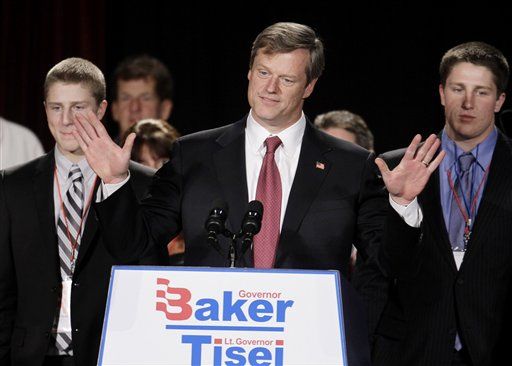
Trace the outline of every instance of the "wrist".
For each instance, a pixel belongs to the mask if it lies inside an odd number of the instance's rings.
[[[414,199],[415,198],[408,200],[410,199],[408,199],[390,194],[390,198],[396,203],[403,206],[408,206]]]
[[[123,182],[128,176],[128,172],[126,172],[122,174],[117,176],[106,177],[102,179],[105,184],[117,184]]]

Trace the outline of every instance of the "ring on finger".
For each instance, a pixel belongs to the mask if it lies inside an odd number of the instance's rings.
[[[421,161],[421,162],[424,166],[428,168],[429,164],[429,163],[425,161]]]

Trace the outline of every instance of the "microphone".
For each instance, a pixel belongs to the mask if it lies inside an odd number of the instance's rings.
[[[242,223],[241,234],[243,235],[242,252],[242,256],[252,244],[253,238],[259,232],[261,228],[261,224],[263,213],[263,204],[259,201],[255,200],[250,202],[249,202],[247,210]]]
[[[225,229],[225,223],[228,213],[228,208],[226,202],[221,199],[217,199],[213,201],[212,207],[213,206],[205,223],[205,228],[208,233],[207,240],[219,253],[221,252],[219,243],[217,237],[218,234],[224,233]]]

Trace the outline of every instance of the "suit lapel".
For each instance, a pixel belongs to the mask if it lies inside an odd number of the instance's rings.
[[[54,171],[55,167],[54,152],[52,149],[46,156],[42,158],[36,169],[33,182],[33,190],[35,198],[36,207],[39,219],[41,238],[41,253],[34,255],[41,255],[43,259],[40,263],[44,264],[45,268],[52,268],[58,278],[60,278],[60,266],[58,258],[57,239],[55,219],[54,198]]]
[[[84,229],[83,230],[83,234],[80,243],[76,264],[75,273],[79,273],[81,269],[81,264],[87,252],[91,245],[92,240],[95,236],[98,229],[98,221],[94,210],[91,206],[88,211]],[[93,192],[92,199],[95,200],[98,190],[100,186],[100,180],[99,177],[96,181],[95,186]]]
[[[286,246],[293,245],[288,238],[292,234],[298,230],[303,219],[316,196],[318,191],[329,171],[330,164],[323,155],[332,149],[323,146],[322,142],[318,138],[316,134],[318,132],[307,122],[302,143],[300,155],[296,172],[289,197],[276,256],[275,266],[278,267],[282,261],[283,253],[287,253]]]
[[[446,226],[444,219],[440,196],[440,177],[441,171],[438,169],[436,173],[432,175],[423,192],[419,197],[419,202],[423,212],[423,219],[427,225],[431,230],[435,242],[442,254],[454,271],[458,271],[457,270]]]
[[[216,141],[222,148],[215,153],[213,158],[216,175],[221,187],[223,196],[227,203],[229,211],[228,215],[227,226],[231,231],[238,231],[247,206],[248,199],[245,156],[245,127],[246,119],[244,118],[227,129]]]
[[[486,234],[488,228],[492,226],[493,217],[496,215],[496,210],[500,207],[504,197],[509,194],[512,181],[512,172],[509,166],[512,159],[512,152],[503,135],[499,133],[492,159],[489,174],[478,210],[471,236],[461,269],[464,267],[464,263],[467,263],[482,244],[487,241]]]

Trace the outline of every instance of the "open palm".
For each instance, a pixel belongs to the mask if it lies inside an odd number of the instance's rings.
[[[127,178],[129,161],[133,144],[135,138],[135,134],[130,134],[127,139],[123,147],[118,146],[109,136],[104,126],[94,113],[89,111],[83,114],[76,114],[74,123],[77,129],[73,133],[85,155],[88,162],[91,167],[100,178],[106,183],[118,183]]]
[[[416,135],[407,149],[399,165],[391,171],[383,159],[379,158],[375,161],[379,169],[387,189],[394,201],[400,204],[406,205],[413,201],[422,191],[427,183],[431,175],[438,167],[445,155],[445,151],[441,151],[434,159],[434,157],[440,145],[440,141],[436,135],[430,135],[424,143],[419,147],[421,140],[421,135]]]

